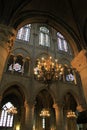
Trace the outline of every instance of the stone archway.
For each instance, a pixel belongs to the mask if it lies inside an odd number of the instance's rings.
[[[64,113],[65,121],[64,119],[67,129],[70,130],[74,130],[72,129],[77,130],[77,117],[76,113],[77,115],[76,111],[77,113],[76,107],[77,109],[77,103],[73,95],[69,92],[65,94],[67,95],[64,96]]]
[[[55,111],[53,107],[53,100],[51,96],[48,91],[44,89],[45,90],[40,91],[37,95],[36,97],[35,112],[35,120],[34,125],[35,129],[39,129],[37,130],[43,129],[47,130],[51,129],[55,129],[55,121],[56,123],[55,118]],[[46,110],[47,111],[49,111],[45,114],[47,115],[44,115]]]
[[[6,120],[7,123],[9,119],[10,121],[9,116],[10,118],[12,114],[13,116],[13,122],[12,126],[9,126],[11,130],[16,129],[16,127],[21,127],[22,129],[22,125],[21,125],[24,119],[24,105],[23,107],[24,101],[24,97],[23,92],[20,91],[19,86],[15,85],[11,86],[7,89],[5,90],[2,96],[3,96],[1,104],[2,111],[3,109],[3,105],[4,107],[7,103],[8,105],[11,104],[15,107],[11,107],[11,109],[9,105],[8,108],[7,107],[6,112],[8,116]],[[5,124],[5,127],[8,128],[7,124]],[[2,118],[2,114],[1,112],[1,116]],[[3,129],[5,128],[3,127],[2,127]],[[9,111],[11,112],[8,112]]]

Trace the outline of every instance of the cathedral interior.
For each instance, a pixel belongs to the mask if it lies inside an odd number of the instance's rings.
[[[87,130],[87,2],[86,0],[80,1],[82,0],[35,0],[0,0],[0,69],[0,130]]]

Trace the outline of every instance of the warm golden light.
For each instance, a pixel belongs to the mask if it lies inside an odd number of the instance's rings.
[[[7,108],[7,113],[10,114],[17,114],[17,108],[16,107],[12,107],[8,109]]]
[[[75,115],[75,111],[74,113],[71,109],[69,112],[68,110],[67,117],[68,118],[77,118],[76,113]]]
[[[49,110],[48,110],[44,108],[41,112],[40,115],[40,116],[45,117],[49,117],[50,115]]]
[[[59,79],[57,78],[60,78],[63,73],[63,66],[60,64],[58,64],[58,60],[57,59],[53,60],[52,57],[46,58],[42,57],[42,58],[37,60],[37,64],[35,68],[34,67],[34,71],[35,79],[36,79],[43,82],[48,84],[49,83],[52,81],[55,81]]]
[[[66,65],[58,63],[58,60],[56,59],[52,59],[51,55],[50,57],[45,57],[47,58],[42,57],[41,59],[37,59],[36,65],[34,69],[34,78],[39,81],[48,85],[46,86],[49,86],[49,84],[55,81],[60,80],[66,82],[64,81],[69,82],[74,82],[75,84],[77,83],[76,80],[75,71],[72,67],[68,67],[68,65],[64,64]]]
[[[16,125],[16,130],[20,130],[20,125]]]

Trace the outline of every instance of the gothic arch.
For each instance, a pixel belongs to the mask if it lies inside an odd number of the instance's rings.
[[[0,94],[3,95],[6,91],[11,89],[12,86],[12,89],[14,85],[15,87],[15,85],[18,86],[18,89],[22,95],[24,99],[28,97],[28,94],[26,89],[21,83],[14,81],[16,82],[12,82],[3,84],[2,88],[1,86]],[[14,90],[15,88],[14,86]],[[17,86],[16,88],[17,90]]]
[[[76,102],[77,105],[82,104],[80,99],[80,95],[79,95],[74,91],[71,89],[67,89],[62,96],[62,100],[61,98],[62,102],[64,100],[64,96],[68,94],[69,92],[71,94]]]
[[[23,48],[19,47],[15,48],[13,51],[12,49],[12,53],[16,54],[20,54],[26,57],[29,57],[27,56],[31,57],[29,52]],[[22,54],[21,52],[17,52],[17,50],[20,51],[18,50],[22,50]]]
[[[40,92],[45,90],[52,98],[54,104],[56,100],[56,98],[55,94],[53,90],[49,89],[44,85],[39,89],[37,89],[36,94],[35,92],[34,99],[32,100],[36,100],[35,99]]]

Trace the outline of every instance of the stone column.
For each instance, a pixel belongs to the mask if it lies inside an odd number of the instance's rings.
[[[71,63],[74,68],[76,68],[79,73],[81,77],[82,85],[85,98],[87,104],[87,51],[86,50],[82,50],[72,61]]]
[[[28,74],[26,75],[30,76],[30,69],[31,63],[29,58],[29,63],[28,70]]]
[[[5,63],[8,56],[13,46],[13,43],[15,39],[16,33],[16,31],[12,28],[8,26],[4,25],[1,25],[0,23],[0,82],[1,80],[4,68]]]
[[[78,130],[77,125],[75,111],[74,113],[71,109],[71,111],[68,111],[67,120],[67,130]]]
[[[21,60],[23,61],[22,68],[22,74],[23,76],[25,69],[24,71],[25,67],[24,69],[25,61],[25,59]]]
[[[20,130],[25,130],[25,125],[24,127],[25,118],[24,120],[25,114],[25,106],[21,106],[21,113],[20,126]]]
[[[12,69],[12,73],[14,73],[14,67],[17,57],[14,56],[13,61]]]
[[[34,112],[34,103],[29,101],[27,102],[25,102],[25,129],[28,130],[33,130],[33,126]]]
[[[55,103],[53,106],[55,110],[56,122],[56,130],[64,130],[64,126],[63,117],[63,104],[61,103]]]
[[[0,94],[0,115],[1,117],[1,113],[2,107],[1,109],[2,105],[1,107],[2,96]]]

